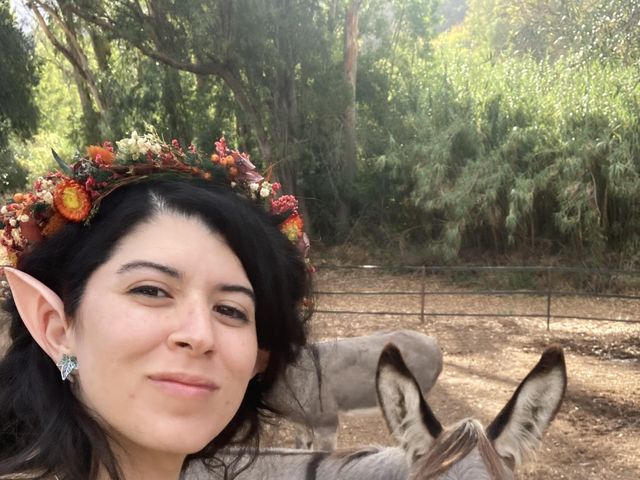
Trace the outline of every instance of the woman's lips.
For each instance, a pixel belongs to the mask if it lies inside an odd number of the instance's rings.
[[[210,394],[219,388],[216,383],[204,377],[183,373],[160,373],[151,375],[148,378],[157,386],[167,393],[185,397],[196,397]]]

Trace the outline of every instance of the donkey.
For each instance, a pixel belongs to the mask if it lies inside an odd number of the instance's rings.
[[[283,416],[296,424],[296,448],[316,448],[322,450],[334,450],[336,446],[336,435],[340,412],[350,412],[377,407],[375,384],[376,366],[384,345],[392,341],[403,351],[408,365],[415,374],[421,390],[425,393],[431,389],[442,369],[442,356],[435,339],[414,331],[402,330],[393,332],[380,332],[370,335],[313,343],[303,350],[297,362],[285,371],[266,398],[266,404]]]
[[[405,452],[400,448],[391,448],[373,447],[354,451],[332,452],[292,449],[262,449],[252,462],[249,454],[235,449],[225,450],[222,457],[211,463],[208,468],[201,463],[194,465],[183,475],[182,480],[311,480],[315,479],[328,480],[407,480],[409,472],[409,463]]]
[[[479,422],[473,419],[463,420],[446,429],[442,427],[421,393],[415,378],[405,363],[399,350],[393,345],[387,345],[381,354],[376,376],[376,384],[380,406],[389,429],[407,453],[412,463],[409,480],[438,479],[445,480],[507,480],[513,478],[513,471],[525,460],[532,458],[541,440],[542,435],[557,413],[565,395],[567,383],[566,367],[562,350],[556,346],[547,348],[538,363],[517,388],[514,394],[490,425],[485,430]]]
[[[217,468],[205,469],[201,464],[187,472],[184,480],[227,479],[246,480],[381,480],[513,480],[513,471],[526,459],[531,458],[541,441],[542,435],[557,413],[564,397],[567,382],[566,369],[563,353],[559,346],[546,349],[538,363],[518,387],[510,400],[486,430],[474,419],[463,420],[446,429],[442,427],[422,395],[417,381],[406,365],[397,347],[388,344],[382,352],[376,374],[376,388],[381,408],[389,429],[402,447],[374,448],[345,452],[328,452],[282,449],[270,449],[260,452],[253,463],[248,464],[245,469],[222,468],[224,458]],[[227,452],[230,458],[237,458],[237,452]]]

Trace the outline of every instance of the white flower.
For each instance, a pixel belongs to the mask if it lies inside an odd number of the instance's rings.
[[[270,195],[270,191],[268,188],[264,188],[264,187],[260,189],[260,196],[263,198],[265,198],[269,196]]]
[[[23,214],[19,216],[18,219],[21,223],[25,223],[29,221],[30,217],[28,215],[24,214]]]
[[[154,131],[152,131],[143,135],[139,135],[135,130],[131,134],[130,138],[123,139],[116,142],[119,154],[125,157],[130,155],[133,159],[137,159],[140,155],[144,155],[150,152],[156,155],[160,154],[162,150],[162,145],[158,136]]]
[[[13,238],[14,243],[19,245],[22,244],[22,240],[20,232],[18,229],[13,229],[11,232],[12,240]]]
[[[255,183],[250,183],[249,186],[250,190],[255,193],[260,187],[260,185],[261,184],[253,182]]]
[[[128,151],[128,139],[123,139],[118,141],[117,140],[116,144],[119,152],[123,153],[127,153],[125,152]]]
[[[0,213],[4,215],[7,214],[8,211],[6,206],[2,206],[0,209]]]
[[[17,223],[15,218],[11,218],[9,221],[9,222],[12,227],[16,227]]]
[[[47,191],[42,194],[42,199],[45,203],[49,204],[53,204],[53,196],[51,192]]]

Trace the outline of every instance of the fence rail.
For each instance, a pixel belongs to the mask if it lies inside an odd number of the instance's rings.
[[[512,266],[413,266],[353,265],[343,266],[324,264],[317,266],[317,270],[356,270],[420,274],[420,289],[383,291],[369,290],[315,290],[316,297],[326,296],[420,296],[420,312],[392,311],[367,311],[343,309],[316,309],[316,313],[343,315],[374,315],[419,316],[422,323],[428,317],[460,316],[465,317],[516,317],[545,318],[548,331],[552,319],[570,319],[592,321],[599,321],[640,324],[640,318],[618,318],[603,316],[570,315],[553,313],[553,299],[559,297],[606,298],[637,302],[640,311],[640,295],[628,293],[611,293],[600,290],[596,291],[556,289],[552,288],[552,276],[561,274],[574,276],[583,275],[593,278],[607,278],[609,283],[614,279],[624,278],[627,283],[640,282],[640,270],[594,269],[582,267]],[[546,298],[545,311],[500,313],[494,312],[484,312],[426,311],[428,298],[436,296],[525,296]],[[516,289],[503,289],[429,290],[427,286],[428,275],[441,275],[454,273],[487,273],[505,275],[512,273],[526,273],[534,275],[542,275],[544,279],[540,288]]]

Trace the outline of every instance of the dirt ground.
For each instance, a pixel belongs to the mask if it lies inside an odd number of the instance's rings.
[[[547,332],[545,319],[517,316],[501,318],[449,316],[429,317],[422,324],[419,316],[336,315],[318,313],[312,321],[312,335],[315,340],[366,334],[377,330],[412,329],[434,336],[440,344],[444,359],[444,370],[427,399],[443,424],[449,424],[466,417],[475,417],[487,425],[508,400],[520,381],[536,363],[545,347],[555,342],[565,349],[569,381],[567,394],[561,410],[545,436],[536,462],[520,469],[517,479],[602,479],[637,480],[640,476],[640,324],[570,320],[553,320]],[[428,298],[425,311],[488,312],[505,313],[546,311],[546,299],[521,296],[504,296],[496,297],[435,295]],[[399,291],[420,289],[412,275],[394,275],[377,272],[320,270],[316,282],[318,290]],[[568,297],[553,300],[553,312],[566,315],[624,318],[640,318],[640,302],[605,299]],[[342,416],[337,445],[341,448],[368,445],[393,445],[380,413]],[[415,296],[318,296],[317,309],[420,312],[420,298]],[[291,425],[283,423],[266,443],[276,446],[293,446]],[[429,279],[428,290],[451,290],[453,286],[436,279]]]

